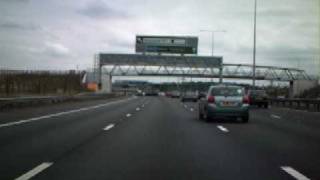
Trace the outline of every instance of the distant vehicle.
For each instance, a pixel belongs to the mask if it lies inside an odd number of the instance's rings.
[[[143,92],[138,92],[137,91],[136,96],[143,96]]]
[[[220,85],[211,86],[205,98],[201,98],[199,102],[199,119],[202,119],[208,121],[211,119],[218,117],[240,117],[245,124],[249,121],[249,98],[245,95],[245,91],[243,87],[238,86]]]
[[[158,95],[161,96],[166,96],[165,92],[158,92]]]
[[[180,92],[178,91],[175,91],[171,92],[171,98],[180,98]]]
[[[268,95],[267,95],[265,90],[250,90],[249,89],[248,94],[250,101],[250,105],[258,105],[256,106],[261,107],[268,108],[269,103],[268,99]]]
[[[202,98],[206,97],[206,92],[199,92],[198,95],[198,100]]]
[[[170,92],[165,92],[165,96],[167,97],[171,97],[172,95],[172,93]]]
[[[145,94],[145,96],[158,96],[158,92],[154,91],[147,91]]]
[[[198,94],[196,92],[188,91],[183,93],[182,93],[181,97],[181,101],[183,102],[188,101],[197,102],[198,98]]]

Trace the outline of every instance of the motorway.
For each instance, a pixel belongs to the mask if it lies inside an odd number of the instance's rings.
[[[238,179],[249,180],[269,180],[320,179],[320,113],[294,110],[272,107],[268,109],[251,108],[250,113],[250,121],[246,124],[229,120],[223,121],[206,122],[198,120],[197,103],[182,103],[177,99],[162,97],[129,97],[119,99],[82,102],[66,103],[49,106],[18,109],[0,113],[0,180],[15,179],[22,180],[33,179],[37,180],[48,179],[64,180],[83,179],[111,179],[162,180],[199,179],[230,180]]]

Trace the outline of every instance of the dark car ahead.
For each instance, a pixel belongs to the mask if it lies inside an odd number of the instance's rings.
[[[250,90],[249,89],[248,94],[250,101],[250,105],[255,105],[259,107],[269,108],[268,107],[269,103],[268,98],[268,96],[265,90]]]
[[[158,96],[158,92],[156,91],[147,91],[146,93],[145,91],[145,96]]]
[[[181,95],[179,91],[172,91],[171,94],[171,98],[180,98]]]
[[[181,101],[184,102],[189,101],[193,102],[197,102],[198,98],[198,94],[196,92],[188,91],[187,92],[183,92],[181,95]]]
[[[245,95],[245,91],[243,87],[238,86],[220,85],[210,87],[206,97],[201,99],[199,102],[199,119],[203,119],[207,121],[214,118],[219,117],[240,117],[243,122],[248,122],[249,118],[249,98]]]

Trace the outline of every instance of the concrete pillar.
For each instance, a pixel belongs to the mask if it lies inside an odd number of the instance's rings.
[[[102,88],[102,67],[99,63],[98,72],[98,90],[100,91]]]
[[[294,80],[292,84],[293,88],[292,86],[292,92],[293,96],[298,95],[299,95],[304,92],[304,91],[312,88],[317,86],[318,84],[317,80]]]
[[[112,91],[112,76],[108,74],[102,74],[101,79],[101,92],[106,93],[111,93]]]
[[[294,85],[293,87],[294,82],[293,84],[294,81],[290,81],[289,84],[289,98],[293,98],[294,94],[293,93]]]

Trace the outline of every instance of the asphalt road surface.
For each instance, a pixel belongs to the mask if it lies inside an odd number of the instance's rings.
[[[197,103],[182,103],[177,99],[172,99],[164,97],[131,97],[123,99],[118,99],[111,101],[104,100],[56,105],[43,107],[14,110],[0,113],[0,180],[13,179],[23,180],[30,179],[39,179],[73,180],[86,179],[90,180],[99,179],[123,180],[127,179],[144,180],[154,180],[219,179],[269,180],[320,179],[320,113],[307,112],[280,108],[258,109],[254,108],[250,110],[250,121],[246,124],[232,120],[209,122],[199,121],[197,115]]]

